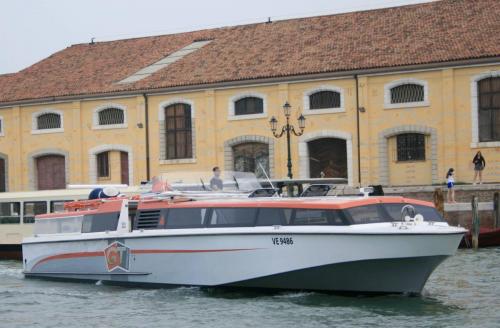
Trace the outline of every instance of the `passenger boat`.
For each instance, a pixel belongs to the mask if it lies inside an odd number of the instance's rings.
[[[22,260],[22,249],[21,245],[23,237],[33,236],[33,225],[36,215],[64,211],[64,205],[66,202],[87,199],[91,191],[97,187],[104,187],[104,185],[69,185],[68,189],[58,190],[33,191],[23,192],[0,192],[0,259],[11,259]],[[137,194],[140,190],[136,187],[129,187],[125,185],[111,185],[121,192],[127,195]]]
[[[23,240],[23,263],[25,276],[56,279],[87,280],[113,284],[163,286],[216,286],[365,293],[419,293],[435,268],[445,259],[454,254],[466,230],[462,228],[449,226],[430,203],[398,197],[246,198],[193,200],[181,197],[159,198],[151,197],[140,199],[119,198],[67,203],[67,212],[40,215],[36,217],[34,235]]]

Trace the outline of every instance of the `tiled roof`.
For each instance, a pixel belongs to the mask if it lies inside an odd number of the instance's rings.
[[[491,58],[500,57],[500,0],[443,1],[398,7],[332,15],[222,28],[175,34],[71,46],[13,75],[0,76],[0,103],[5,102],[63,96],[163,88],[265,78],[403,66],[455,61],[467,59]],[[213,39],[209,44],[160,70],[140,81],[128,84],[117,83],[145,67],[188,45],[194,40]]]

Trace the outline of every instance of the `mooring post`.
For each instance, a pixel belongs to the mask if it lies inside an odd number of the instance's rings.
[[[471,204],[472,208],[472,245],[474,249],[477,249],[479,240],[478,239],[479,235],[480,221],[478,210],[478,200],[476,195],[475,194],[472,198]]]
[[[433,195],[433,201],[437,211],[444,217],[445,216],[444,205],[444,195],[442,191],[441,187],[437,187],[439,188],[435,188]]]
[[[500,227],[500,194],[499,192],[495,192],[494,194],[493,201],[493,207],[494,213],[493,218],[494,216],[494,228],[496,229]]]

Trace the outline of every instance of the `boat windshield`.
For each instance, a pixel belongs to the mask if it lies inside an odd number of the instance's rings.
[[[110,231],[116,231],[119,218],[119,212],[109,213],[89,214],[51,218],[35,218],[34,235],[51,234],[82,233],[88,233]]]
[[[224,192],[250,192],[263,187],[254,173],[250,172],[227,171],[211,172],[187,172],[177,171],[175,172],[163,173],[158,176],[153,177],[153,179],[141,187],[142,193],[173,191],[201,191]]]
[[[73,233],[80,233],[82,228],[82,224],[84,216],[80,214],[79,216],[75,216],[59,218],[39,218],[35,219],[34,232],[35,235],[48,234]]]

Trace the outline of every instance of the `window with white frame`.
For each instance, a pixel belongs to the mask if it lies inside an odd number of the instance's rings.
[[[126,128],[127,125],[126,107],[118,104],[105,104],[107,105],[100,106],[94,109],[93,118],[93,129],[103,129]]]
[[[44,113],[46,114],[39,115],[37,118],[37,129],[40,130],[58,129],[61,128],[61,117],[59,114],[55,113]]]
[[[261,118],[266,116],[266,97],[263,95],[255,93],[249,93],[247,94],[242,94],[235,96],[230,99],[229,108],[229,120],[248,119]]]
[[[4,124],[3,117],[0,116],[0,136],[4,136]]]
[[[332,108],[340,108],[340,93],[333,91],[319,91],[309,96],[309,102],[310,104],[309,109],[312,110]]]
[[[263,101],[261,98],[255,97],[245,97],[235,102],[235,115],[237,116],[242,115],[246,115],[259,114],[263,113]]]
[[[478,103],[479,141],[481,142],[500,141],[500,77],[490,77],[477,81],[478,96]]]
[[[48,133],[63,132],[63,115],[62,111],[56,110],[44,110],[39,112],[33,113],[32,118],[32,133],[35,134]]]
[[[98,115],[99,119],[99,125],[107,125],[124,124],[124,113],[122,109],[118,108],[111,107],[100,111]]]
[[[385,86],[385,96],[384,98],[385,108],[417,107],[420,106],[428,106],[428,88],[427,83],[428,82],[414,79],[405,79],[392,82]]]
[[[331,113],[344,112],[343,89],[333,86],[322,86],[309,90],[304,94],[304,99],[303,103],[304,109],[304,114],[316,114]]]

